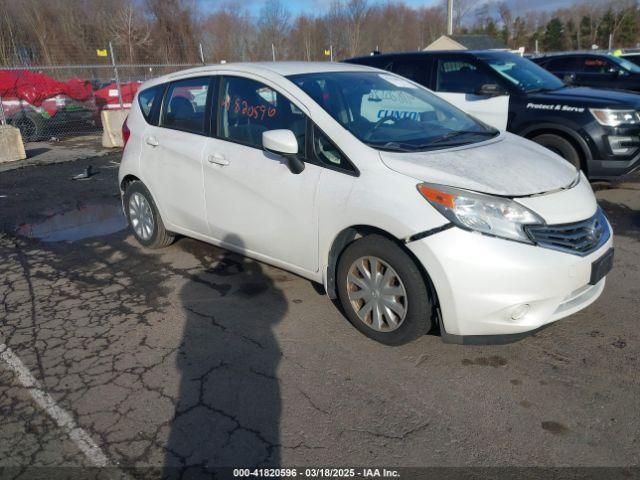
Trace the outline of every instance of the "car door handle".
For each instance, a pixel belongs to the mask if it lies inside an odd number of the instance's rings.
[[[147,145],[154,147],[160,146],[159,145],[159,143],[157,139],[153,136],[148,136],[150,137],[146,137],[145,141]]]
[[[214,164],[225,166],[229,165],[230,161],[226,159],[224,155],[220,154],[209,154],[207,158],[208,162]]]

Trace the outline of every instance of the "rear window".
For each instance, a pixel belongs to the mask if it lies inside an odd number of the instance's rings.
[[[142,114],[147,122],[153,125],[158,125],[158,120],[159,106],[162,99],[162,95],[164,91],[165,85],[161,84],[141,91],[138,95],[138,100]]]

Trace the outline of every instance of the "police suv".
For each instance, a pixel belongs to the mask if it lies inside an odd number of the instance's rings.
[[[640,95],[628,92],[568,86],[551,73],[525,58],[503,51],[439,51],[374,55],[346,60],[346,62],[368,65],[391,71],[425,86],[461,109],[490,125],[528,138],[554,151],[573,164],[583,169],[591,179],[608,179],[629,173],[640,166]],[[412,113],[408,110],[395,112],[400,118]],[[395,114],[387,111],[384,116]]]

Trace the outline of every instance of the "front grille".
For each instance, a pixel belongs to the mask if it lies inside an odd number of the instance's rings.
[[[586,220],[574,223],[553,225],[532,225],[525,227],[527,232],[532,240],[538,245],[542,247],[558,250],[582,256],[587,255],[601,247],[609,238],[611,234],[604,212],[599,208],[593,217]]]

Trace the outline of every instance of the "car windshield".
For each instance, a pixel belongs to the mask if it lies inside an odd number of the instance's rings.
[[[529,60],[514,54],[503,52],[487,54],[484,53],[478,54],[478,58],[483,61],[490,67],[510,83],[519,89],[529,93],[537,91],[547,91],[556,90],[563,87],[564,83],[551,73]]]
[[[639,66],[632,62],[623,58],[611,55],[607,58],[609,58],[623,69],[633,73],[640,73],[640,66]]]
[[[439,98],[428,90],[396,75],[374,71],[368,72],[330,72],[294,75],[287,77],[301,88],[338,122],[361,141],[377,149],[392,151],[422,151],[478,142],[497,135],[498,131],[478,121]]]

